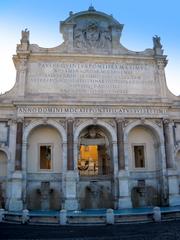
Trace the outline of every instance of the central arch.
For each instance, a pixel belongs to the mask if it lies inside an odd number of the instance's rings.
[[[115,190],[116,187],[113,180],[117,169],[117,165],[116,142],[116,135],[113,127],[106,123],[102,121],[97,121],[95,125],[93,121],[87,121],[81,125],[77,128],[74,135],[75,137],[74,141],[75,143],[74,149],[76,149],[74,156],[76,160],[75,165],[80,176],[78,186],[78,194],[80,209],[89,209],[110,208],[114,208]]]

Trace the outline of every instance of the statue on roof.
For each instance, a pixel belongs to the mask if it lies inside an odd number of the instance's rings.
[[[160,37],[156,35],[153,37],[154,50],[156,48],[162,49],[162,45],[160,41],[161,41]]]
[[[160,37],[156,35],[153,37],[153,48],[156,55],[162,55],[163,53],[163,51]]]
[[[27,28],[24,29],[26,30],[22,30],[21,34],[22,38],[21,39],[21,43],[28,43],[29,41],[29,32]]]
[[[20,51],[27,51],[29,46],[29,32],[27,28],[24,29],[26,30],[22,30],[21,33],[21,38],[20,43],[22,43],[17,45],[17,50]]]

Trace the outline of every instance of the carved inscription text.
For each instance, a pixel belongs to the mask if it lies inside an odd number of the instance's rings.
[[[140,114],[141,115],[145,115],[149,116],[153,115],[163,116],[167,114],[167,110],[163,108],[141,107],[136,107],[132,108],[126,107],[109,107],[103,106],[99,107],[93,106],[50,106],[47,107],[43,106],[21,106],[19,107],[18,108],[18,113],[19,115],[23,114],[27,115],[40,114],[54,114],[58,116],[64,115],[67,116],[67,114],[73,115],[74,114],[78,114],[79,117],[80,115],[95,114],[100,115],[105,114],[107,117],[108,113],[110,116],[129,115],[136,115]]]
[[[69,97],[104,98],[116,98],[123,94],[129,94],[152,95],[156,95],[158,91],[158,85],[156,82],[154,75],[154,66],[146,64],[116,63],[76,63],[54,62],[53,63],[47,62],[41,62],[37,63],[30,63],[28,67],[28,72],[27,91],[31,93],[57,93],[64,97]]]

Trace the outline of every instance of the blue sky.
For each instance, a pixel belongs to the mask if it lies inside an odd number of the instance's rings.
[[[36,43],[43,47],[53,47],[58,45],[62,42],[62,38],[59,32],[59,21],[64,20],[68,17],[70,11],[77,12],[87,10],[91,3],[91,1],[96,10],[104,12],[108,14],[112,14],[120,23],[124,24],[124,28],[122,33],[121,42],[128,49],[136,51],[142,51],[147,48],[152,48],[152,37],[155,35],[159,35],[164,49],[164,54],[168,56],[168,64],[166,68],[166,74],[167,84],[170,90],[176,95],[180,95],[180,15],[179,11],[180,7],[180,0],[91,0],[31,0],[27,1],[23,0],[1,0],[0,3],[0,86],[0,93],[9,90],[14,85],[15,79],[15,69],[12,60],[12,55],[16,53],[16,44],[19,43],[21,35],[21,30],[27,28],[30,30],[30,43]]]

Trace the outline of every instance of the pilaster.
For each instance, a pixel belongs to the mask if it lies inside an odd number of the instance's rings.
[[[15,171],[12,176],[11,194],[11,195],[9,203],[9,211],[21,211],[23,209],[22,192],[22,172],[20,171]]]
[[[167,63],[167,60],[163,57],[158,58],[158,56],[156,61],[157,63],[157,76],[159,83],[160,87],[160,91],[161,97],[164,97],[165,98],[167,94],[166,92],[167,90],[166,83],[165,85],[166,81],[165,76],[165,71],[164,69]]]
[[[77,183],[79,180],[79,176],[77,171],[67,171],[64,176],[65,190],[65,194],[64,192],[65,198],[65,203],[64,208],[67,210],[77,210],[79,206],[78,207],[77,192]]]
[[[118,209],[132,208],[131,195],[129,188],[129,173],[126,171],[120,171],[119,174],[118,178],[119,180],[119,192]]]

